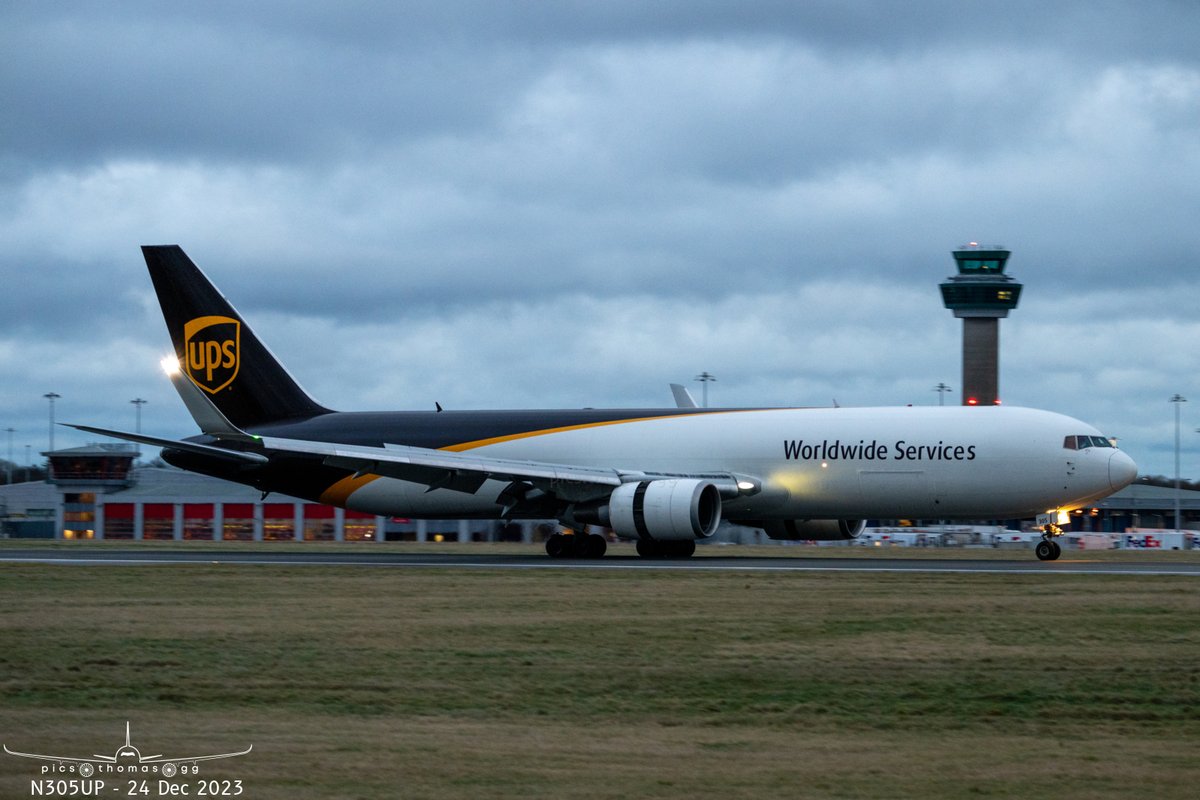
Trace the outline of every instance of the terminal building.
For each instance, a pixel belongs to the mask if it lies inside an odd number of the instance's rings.
[[[134,445],[105,443],[48,452],[49,479],[0,487],[0,535],[19,538],[209,541],[532,541],[538,532],[536,522],[505,524],[492,521],[426,521],[384,517],[275,494],[264,496],[253,488],[168,467],[134,466],[139,453]]]

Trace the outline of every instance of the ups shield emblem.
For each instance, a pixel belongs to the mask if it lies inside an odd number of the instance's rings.
[[[237,376],[240,365],[240,324],[238,320],[222,316],[206,316],[189,320],[184,326],[184,339],[186,372],[196,385],[211,394],[215,394],[230,385]]]

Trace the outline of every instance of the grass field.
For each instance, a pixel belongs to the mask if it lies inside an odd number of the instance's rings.
[[[116,751],[130,719],[134,743],[148,753],[201,754],[255,747],[250,755],[205,766],[205,776],[240,778],[248,798],[968,797],[1059,798],[1195,797],[1200,780],[1200,581],[1189,577],[929,574],[532,571],[190,565],[122,567],[0,565],[0,740],[12,749],[82,756]],[[0,797],[28,797],[37,763],[0,753]]]

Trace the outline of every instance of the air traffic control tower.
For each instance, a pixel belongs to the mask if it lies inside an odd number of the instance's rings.
[[[1018,305],[1022,284],[1005,274],[1006,261],[1012,252],[1001,247],[983,248],[974,242],[952,252],[959,273],[940,284],[944,305],[963,321],[962,374],[962,401],[964,405],[995,405],[1000,403],[998,384],[999,334],[999,321]]]

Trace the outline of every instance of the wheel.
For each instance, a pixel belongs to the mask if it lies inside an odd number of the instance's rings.
[[[561,533],[556,532],[549,537],[545,543],[545,548],[548,555],[552,558],[563,558],[568,556],[573,548],[571,547],[572,543],[566,536]]]
[[[1055,541],[1051,540],[1052,550],[1053,550],[1051,560],[1057,560],[1061,556],[1062,550],[1060,545]]]
[[[639,539],[636,544],[636,549],[639,556],[643,558],[654,558],[661,557],[663,554],[660,543],[650,540]]]
[[[1043,539],[1035,546],[1035,554],[1039,560],[1043,561],[1056,559],[1061,551],[1053,541],[1047,539]]]
[[[588,558],[602,558],[605,554],[607,550],[607,540],[603,535],[594,533],[587,537],[583,555]]]
[[[696,547],[695,540],[684,540],[678,541],[670,542],[666,550],[666,555],[670,557],[679,558],[688,558],[694,555]]]

